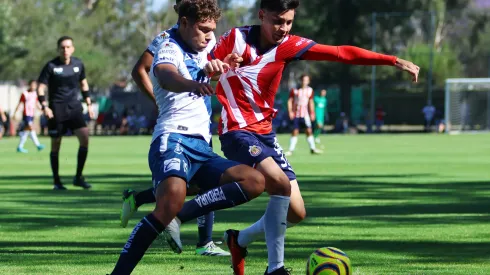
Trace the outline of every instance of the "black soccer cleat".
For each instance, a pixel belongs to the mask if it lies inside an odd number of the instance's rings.
[[[53,187],[53,190],[67,190],[67,188],[61,183],[55,183]]]
[[[292,273],[292,269],[290,268],[285,268],[284,266],[278,269],[277,269],[271,273],[268,273],[268,266],[266,269],[264,275],[291,275]]]
[[[73,185],[75,186],[82,187],[84,189],[90,189],[91,187],[91,185],[86,182],[85,181],[84,177],[74,177],[73,181]]]

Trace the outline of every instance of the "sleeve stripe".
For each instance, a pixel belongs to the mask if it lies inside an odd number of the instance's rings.
[[[298,60],[301,59],[302,55],[307,52],[310,48],[317,44],[318,43],[311,41],[313,42],[311,42],[295,55],[294,60]]]

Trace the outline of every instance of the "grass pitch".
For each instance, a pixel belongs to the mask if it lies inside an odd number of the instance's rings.
[[[293,274],[304,274],[307,256],[318,247],[333,246],[342,249],[350,256],[355,274],[488,274],[490,266],[490,134],[453,136],[441,135],[398,135],[324,136],[325,155],[311,157],[302,136],[294,156],[289,158],[297,174],[308,213],[307,221],[287,231],[286,246],[286,265],[293,268]],[[48,150],[38,153],[28,140],[27,147],[31,152],[25,155],[16,153],[17,138],[0,140],[0,274],[101,274],[110,273],[132,228],[154,205],[143,206],[126,229],[118,228],[122,189],[129,187],[141,190],[151,186],[147,159],[150,137],[93,137],[91,141],[85,175],[94,188],[87,192],[71,185],[76,163],[77,141],[73,138],[64,138],[60,158],[60,173],[69,191],[52,191]],[[232,274],[227,258],[196,256],[193,249],[198,236],[195,222],[183,226],[182,236],[186,251],[180,255],[173,254],[164,244],[155,242],[132,274]],[[241,229],[255,221],[263,214],[268,198],[263,196],[249,204],[216,213],[215,239],[220,239],[224,230],[231,228]],[[267,263],[267,254],[264,242],[260,241],[250,246],[246,274],[263,274]],[[280,136],[281,144],[287,149],[288,135]],[[40,139],[47,145],[49,139]]]

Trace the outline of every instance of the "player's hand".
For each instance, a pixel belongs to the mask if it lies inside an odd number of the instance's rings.
[[[294,113],[293,112],[289,112],[289,117],[291,121],[294,120]]]
[[[44,111],[44,115],[49,119],[52,119],[54,116],[52,111],[49,107],[45,107]]]
[[[416,83],[418,82],[418,77],[420,69],[420,67],[409,61],[398,58],[397,58],[395,66],[399,69],[405,71],[409,72],[412,76],[413,77],[412,80],[415,84]]]
[[[224,62],[230,66],[232,68],[238,68],[240,67],[240,63],[243,62],[243,58],[236,53],[231,53],[233,54],[229,54],[224,58]]]
[[[213,95],[214,93],[214,91],[210,84],[204,83],[195,82],[194,81],[195,85],[193,88],[194,93],[200,96],[204,96]]]
[[[316,121],[316,117],[313,113],[311,116],[310,114],[310,120],[312,121]]]
[[[92,105],[89,105],[87,106],[89,118],[92,120],[95,119],[95,115],[93,110]]]
[[[207,76],[210,77],[216,76],[227,72],[229,69],[230,67],[231,66],[225,63],[220,60],[215,59],[208,62],[203,69]]]

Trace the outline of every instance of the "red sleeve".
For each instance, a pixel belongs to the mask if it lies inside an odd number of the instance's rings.
[[[19,102],[25,103],[26,99],[23,93],[20,98]]]
[[[223,60],[228,54],[232,53],[234,46],[236,31],[235,29],[231,29],[220,37],[217,43],[213,49],[208,55],[208,60],[216,59]]]
[[[294,98],[294,89],[291,89],[289,94],[289,98]]]
[[[359,65],[389,65],[394,66],[398,57],[395,56],[385,55],[360,48],[352,46],[332,46],[316,44],[305,52],[300,58],[304,60],[329,61],[340,62],[348,64]]]

